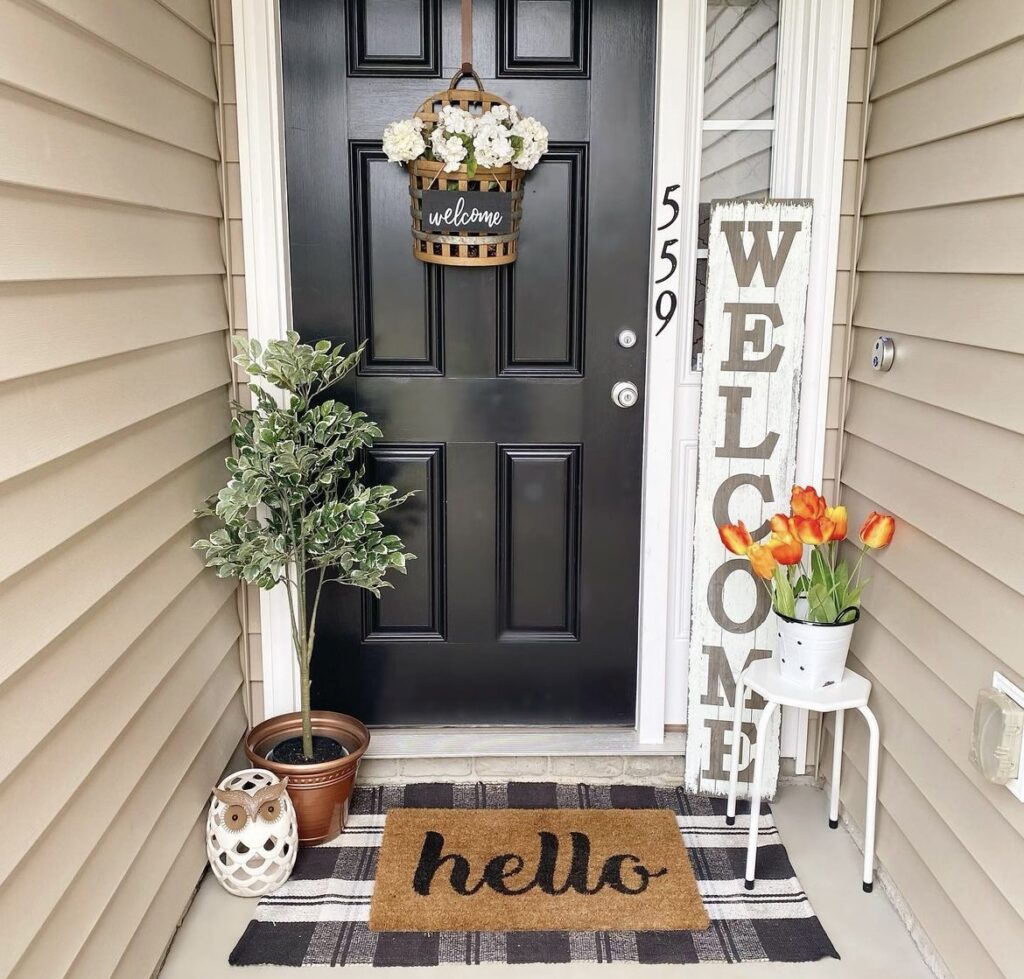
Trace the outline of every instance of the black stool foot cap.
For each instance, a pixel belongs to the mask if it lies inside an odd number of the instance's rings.
[[[754,880],[745,879],[744,884],[745,889],[750,890],[754,890]]]
[[[725,818],[726,823],[729,827],[735,825],[736,817],[727,815]]]
[[[829,829],[837,829],[839,824],[838,819],[834,820],[829,818]]]
[[[865,893],[871,893],[873,890],[873,882],[864,882],[862,886]]]

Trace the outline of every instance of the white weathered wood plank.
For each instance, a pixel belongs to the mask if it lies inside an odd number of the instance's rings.
[[[772,650],[775,626],[767,596],[745,558],[734,558],[721,546],[716,525],[742,519],[753,534],[763,537],[763,522],[787,500],[795,471],[800,376],[809,267],[811,202],[731,202],[715,204],[711,218],[700,413],[690,648],[686,782],[689,789],[726,794],[731,751],[740,751],[741,782],[746,793],[752,773],[750,746],[761,711],[744,706],[743,745],[730,745],[736,677],[754,650]],[[767,797],[773,795],[779,767],[778,739],[779,713],[772,718],[768,744],[757,746],[766,763],[764,784]],[[759,240],[750,223],[766,222],[772,230]]]

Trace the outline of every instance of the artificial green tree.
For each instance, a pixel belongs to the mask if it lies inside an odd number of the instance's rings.
[[[196,515],[216,518],[222,525],[194,545],[220,577],[235,577],[268,590],[282,584],[287,594],[293,641],[299,665],[303,753],[306,759],[314,757],[310,710],[310,670],[319,604],[325,584],[334,583],[364,588],[379,596],[392,569],[404,574],[410,555],[397,535],[384,533],[380,516],[409,498],[388,485],[367,485],[363,482],[365,450],[383,433],[365,414],[332,399],[317,399],[356,367],[363,348],[347,355],[324,339],[313,346],[302,344],[292,331],[285,340],[271,341],[264,350],[257,341],[236,340],[236,362],[249,374],[254,407],[250,409],[233,402],[232,437],[234,454],[226,460],[230,480]]]

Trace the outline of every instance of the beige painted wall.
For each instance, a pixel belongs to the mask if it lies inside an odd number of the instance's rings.
[[[202,819],[209,792],[244,732],[237,588],[205,571],[189,544],[198,536],[191,510],[223,480],[231,374],[226,348],[233,289],[226,289],[224,198],[237,216],[237,166],[219,164],[237,143],[222,127],[209,0],[0,0],[0,571],[0,804],[6,832],[0,855],[0,975],[143,978],[153,970],[205,862]]]
[[[1021,975],[1024,947],[1024,805],[980,776],[968,762],[973,702],[995,669],[1024,682],[1024,567],[1018,554],[1024,538],[1024,235],[1024,5],[996,0],[880,0],[868,112],[863,194],[844,194],[844,207],[861,211],[851,329],[842,335],[831,417],[843,430],[830,433],[844,500],[859,518],[873,507],[894,513],[900,522],[893,547],[867,562],[872,581],[854,641],[853,667],[871,677],[882,736],[878,856],[953,975],[967,979]],[[848,725],[843,797],[855,822],[862,823],[866,733],[856,720]],[[895,337],[897,361],[889,374],[871,371],[868,352],[879,332]],[[851,119],[864,117],[851,103]]]

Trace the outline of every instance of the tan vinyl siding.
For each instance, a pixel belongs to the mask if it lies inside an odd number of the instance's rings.
[[[5,544],[0,552],[0,807],[8,814],[0,864],[0,974],[15,977],[149,975],[157,965],[205,863],[202,829],[209,789],[234,753],[245,728],[237,587],[206,572],[190,545],[200,535],[191,510],[223,480],[232,374],[226,347],[234,310],[225,218],[237,209],[237,135],[225,136],[210,5],[205,1],[112,0],[104,5],[62,0],[0,0],[0,344],[0,520]]]
[[[839,473],[843,499],[858,517],[871,508],[893,512],[900,523],[893,547],[866,560],[872,580],[854,641],[852,666],[872,679],[883,744],[879,794],[878,857],[952,974],[963,978],[1018,976],[1024,952],[1024,809],[1006,790],[985,781],[968,762],[974,699],[996,669],[1020,684],[1024,677],[1020,624],[1024,619],[1024,577],[1013,544],[1024,539],[1024,338],[1020,325],[1024,291],[1024,181],[1019,163],[1024,140],[1024,7],[990,0],[880,0],[874,48],[874,74],[868,106],[863,192],[853,203],[860,222],[850,331],[842,333],[845,358],[837,367],[835,473]],[[852,820],[862,824],[867,739],[862,724],[848,724],[842,795]],[[871,371],[868,352],[880,332],[894,336],[897,362],[888,374]]]

